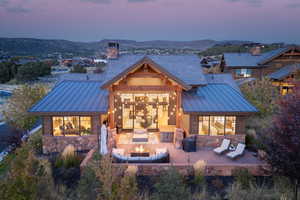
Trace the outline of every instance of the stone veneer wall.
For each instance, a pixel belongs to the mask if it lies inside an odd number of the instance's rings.
[[[94,134],[93,135],[81,136],[53,136],[52,133],[52,116],[43,116],[43,153],[47,154],[49,153],[58,152],[62,152],[67,145],[73,145],[78,151],[89,150],[93,149],[94,147],[98,148],[98,133],[100,130],[100,116],[98,115],[93,115],[91,121],[91,129]],[[62,115],[55,115],[58,116],[64,116]]]
[[[66,146],[71,145],[72,145],[79,151],[90,150],[96,147],[98,147],[98,135],[80,136],[57,136],[47,135],[43,135],[43,153],[47,154],[55,152],[62,152]]]

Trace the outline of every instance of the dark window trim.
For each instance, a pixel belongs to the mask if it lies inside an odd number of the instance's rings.
[[[198,118],[199,120],[198,125],[199,128],[200,119],[199,118],[202,117],[202,122],[201,120],[202,124],[204,121],[204,117],[208,117],[208,133],[203,135],[204,136],[221,136],[232,135],[230,134],[226,134],[226,127],[227,117],[235,117],[234,126],[234,135],[236,135],[237,118],[237,116],[231,115],[199,115]],[[211,135],[210,129],[211,127],[211,117],[224,117],[224,130],[223,135]],[[198,130],[198,135],[200,135],[199,132],[201,130]]]
[[[60,118],[58,117],[62,118],[63,125],[65,128],[65,119],[63,118],[68,117],[78,117],[79,119],[79,130],[78,135],[76,132],[76,135],[81,136],[85,136],[81,134],[83,133],[82,132],[80,128],[81,126],[81,117],[89,117],[90,119],[91,130],[90,131],[92,136],[94,133],[92,131],[93,124],[91,123],[93,123],[92,116],[88,115],[62,115],[60,116],[52,116],[51,119],[52,124],[51,122],[52,129],[51,134],[52,132],[52,136],[54,136],[54,133],[53,128],[54,130],[53,123],[53,118]],[[61,136],[68,136],[70,135],[66,134],[63,132]]]

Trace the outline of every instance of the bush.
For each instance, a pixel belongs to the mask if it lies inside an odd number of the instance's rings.
[[[77,187],[75,191],[75,199],[86,200],[91,200],[96,199],[98,191],[100,187],[100,183],[96,176],[95,172],[92,168],[88,167],[87,167],[85,168],[84,168],[81,174],[80,180]]]
[[[71,73],[87,73],[87,71],[84,67],[79,65],[75,65],[71,71]]]
[[[164,200],[169,199],[176,200],[189,199],[191,198],[191,194],[189,190],[187,188],[183,181],[183,178],[175,168],[171,168],[171,169],[167,171],[163,174],[162,175],[154,186],[155,190],[152,197],[153,200]]]
[[[234,179],[235,177],[235,182],[241,187],[243,188],[241,189],[246,189],[250,187],[250,185],[254,183],[255,181],[255,177],[253,176],[252,175],[247,169],[236,169],[233,173]]]
[[[42,131],[38,131],[38,132],[34,134],[29,137],[28,142],[32,149],[34,153],[38,154],[42,154]]]
[[[279,199],[273,192],[273,191],[264,186],[258,186],[255,184],[250,184],[248,188],[244,188],[237,182],[235,183],[234,183],[228,188],[227,193],[227,199],[232,200],[270,200]]]

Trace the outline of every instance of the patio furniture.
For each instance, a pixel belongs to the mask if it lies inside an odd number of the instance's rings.
[[[218,147],[213,150],[215,153],[220,154],[224,153],[227,149],[228,151],[228,149],[230,145],[230,140],[228,139],[223,139],[221,146]]]
[[[190,137],[183,139],[182,144],[183,142],[183,150],[186,152],[196,152],[196,137]]]
[[[148,142],[149,140],[149,136],[146,130],[144,129],[135,129],[133,134],[132,141],[133,142]]]
[[[118,148],[113,148],[112,151],[113,155],[114,154],[124,155],[124,151],[125,153],[124,149]]]
[[[170,132],[162,131],[160,133],[160,142],[165,143],[170,143],[174,141],[174,132]]]
[[[122,155],[117,151],[113,149],[112,154],[112,156],[114,160],[114,162],[119,163],[168,163],[169,161],[169,153],[167,150],[164,152],[157,152],[153,155],[147,157],[139,156],[135,157]]]
[[[234,159],[238,157],[239,156],[243,155],[245,148],[245,144],[242,144],[240,143],[236,146],[238,147],[234,150],[236,151],[230,152],[226,154],[227,156],[228,157],[232,159]]]

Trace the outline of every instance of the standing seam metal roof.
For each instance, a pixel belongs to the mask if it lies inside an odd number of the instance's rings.
[[[273,79],[280,80],[297,71],[298,70],[300,70],[300,64],[291,64],[293,65],[288,65],[268,75],[269,78]]]
[[[107,112],[108,108],[108,91],[100,89],[102,83],[98,81],[62,81],[55,87],[40,101],[31,108],[28,112],[38,112],[42,113],[53,112],[98,112],[100,113]]]
[[[184,92],[182,98],[182,104],[184,112],[200,112],[198,113],[205,112],[239,112],[237,113],[246,112],[257,112],[257,109],[248,102],[242,95],[242,94],[237,91],[230,86],[226,84],[209,84],[203,87],[199,87],[197,91],[193,93],[191,92]]]
[[[224,53],[224,59],[227,67],[260,67],[267,61],[285,52],[290,49],[287,47],[283,48],[278,48],[278,49],[267,52],[260,55],[253,55],[250,53]]]
[[[197,56],[193,55],[147,55],[146,57],[150,59],[175,77],[183,82],[188,85],[203,85],[207,84],[207,83],[200,64],[200,60]],[[115,60],[110,60],[107,67],[105,79],[104,84],[109,81],[135,64],[141,60],[146,56],[143,55],[124,55]]]

